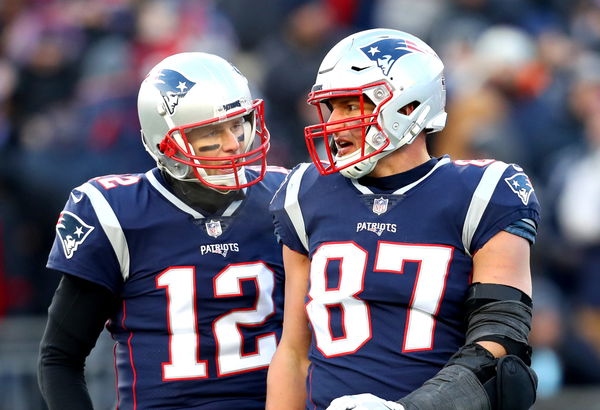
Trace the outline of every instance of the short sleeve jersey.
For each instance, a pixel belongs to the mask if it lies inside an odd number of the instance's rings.
[[[464,303],[472,272],[472,255],[497,233],[516,221],[525,221],[535,228],[539,221],[539,205],[529,178],[517,165],[490,160],[470,161],[454,161],[442,156],[425,176],[389,192],[375,191],[339,174],[320,175],[312,164],[301,164],[294,169],[275,196],[271,205],[278,237],[290,249],[308,256],[311,260],[309,293],[306,298],[306,309],[313,336],[309,354],[311,363],[307,380],[307,409],[325,409],[333,399],[343,395],[371,393],[389,400],[397,400],[417,388],[434,375],[464,343],[466,329]]]
[[[245,198],[232,203],[227,209],[214,215],[204,215],[185,204],[170,191],[158,169],[135,175],[113,175],[96,178],[74,189],[56,224],[56,238],[46,266],[103,285],[122,299],[121,309],[106,326],[115,340],[115,365],[117,372],[119,409],[174,408],[201,409],[263,409],[266,392],[266,371],[280,335],[283,305],[283,271],[280,247],[273,232],[272,218],[267,205],[288,171],[271,166],[263,181],[246,188]]]

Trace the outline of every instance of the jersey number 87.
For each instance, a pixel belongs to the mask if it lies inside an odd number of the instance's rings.
[[[353,242],[324,243],[313,255],[310,274],[311,285],[309,293],[310,300],[306,307],[315,335],[317,347],[326,358],[354,353],[362,347],[371,337],[371,323],[369,305],[358,296],[363,290],[368,257],[368,252]],[[432,349],[435,324],[434,315],[438,312],[444,292],[447,275],[454,248],[447,246],[420,244],[407,244],[379,241],[375,259],[374,274],[396,273],[402,275],[404,262],[418,262],[420,266],[413,289],[407,315],[402,352]],[[342,337],[334,337],[331,331],[329,309],[332,305],[341,307],[344,333]],[[328,262],[335,259],[340,261],[339,285],[333,289],[327,287],[326,271]]]

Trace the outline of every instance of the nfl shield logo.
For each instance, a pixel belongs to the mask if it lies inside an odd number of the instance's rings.
[[[374,201],[372,211],[378,215],[380,215],[386,212],[388,207],[388,199],[384,199],[383,197],[379,198],[376,198]]]
[[[208,235],[215,238],[221,235],[222,234],[222,230],[221,226],[220,221],[211,220],[210,222],[205,223],[206,228]]]

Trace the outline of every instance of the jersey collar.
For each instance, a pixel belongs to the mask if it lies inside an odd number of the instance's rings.
[[[414,181],[407,184],[392,192],[391,195],[400,195],[405,193],[409,190],[416,186],[426,179],[432,174],[439,168],[444,165],[445,165],[451,161],[449,156],[445,155],[439,159],[435,165],[423,176]],[[355,188],[363,194],[371,195],[375,194],[370,187],[362,184],[356,179],[349,179]],[[406,172],[411,172],[411,170]]]
[[[150,183],[158,192],[162,196],[168,201],[182,211],[190,215],[195,219],[203,219],[207,217],[185,203],[168,189],[162,177],[158,168],[153,169],[148,171],[145,174]],[[243,201],[242,199],[231,202],[223,212],[221,216],[226,217],[231,216],[241,205]],[[246,194],[246,188],[243,188],[243,189]]]

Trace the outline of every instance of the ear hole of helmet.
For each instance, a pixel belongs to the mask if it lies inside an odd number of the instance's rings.
[[[409,115],[415,110],[419,107],[420,104],[421,103],[415,100],[405,105],[396,111],[400,114],[408,116]]]

